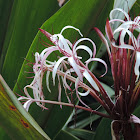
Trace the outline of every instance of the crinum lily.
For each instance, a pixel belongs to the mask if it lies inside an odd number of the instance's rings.
[[[95,98],[107,111],[110,115],[113,105],[113,103],[108,95],[97,78],[94,75],[88,68],[88,64],[93,61],[97,61],[103,64],[105,67],[107,73],[107,66],[105,62],[99,58],[95,58],[96,51],[96,47],[94,43],[91,39],[87,38],[82,38],[77,41],[73,44],[67,39],[64,38],[62,34],[65,29],[70,28],[71,28],[79,32],[79,33],[82,37],[80,30],[72,26],[66,26],[61,30],[60,34],[56,34],[52,35],[45,31],[46,30],[40,29],[40,31],[56,46],[51,46],[44,49],[40,54],[37,51],[35,54],[35,63],[33,67],[33,70],[35,74],[35,76],[31,84],[24,87],[24,91],[27,96],[28,97],[20,97],[19,100],[28,100],[24,103],[24,107],[28,110],[31,103],[35,102],[40,106],[46,109],[44,105],[45,101],[47,103],[49,102],[43,98],[45,98],[43,94],[42,87],[42,81],[45,71],[47,71],[46,78],[46,83],[49,91],[50,91],[49,84],[48,80],[50,72],[52,72],[53,83],[55,84],[55,81],[56,73],[58,78],[59,84],[59,90],[60,88],[58,99],[59,97],[59,102],[50,101],[49,103],[64,105],[65,104],[61,102],[61,90],[60,77],[62,78],[63,82],[63,86],[64,88],[69,90],[70,91],[76,91],[76,94],[79,100],[85,107],[83,109],[87,110],[105,117],[109,117],[108,115],[95,111],[90,108],[80,99],[79,95],[83,96],[87,96],[89,94]],[[58,58],[58,60],[53,62],[47,60],[48,56],[55,51],[59,51],[61,54],[65,55],[63,56]],[[85,50],[89,55],[89,59],[87,59],[84,63],[81,61],[82,57],[78,55],[77,51],[79,50]],[[84,41],[88,41],[92,44],[93,48],[93,52],[88,46],[84,45],[78,45],[78,44],[83,42]],[[75,89],[71,90],[71,84],[69,85],[66,80],[70,80],[75,85]],[[29,94],[27,88],[31,88],[33,91],[34,100]],[[84,78],[88,81],[91,86],[91,87],[87,86],[83,81],[83,77]],[[81,87],[87,92],[79,92],[77,88]],[[67,104],[69,106],[73,106],[69,97],[67,97],[68,99],[69,105]],[[101,97],[98,92],[99,92],[103,95]],[[76,106],[77,108],[81,108],[82,107]]]
[[[42,29],[39,30],[55,45],[46,48],[39,54],[37,51],[35,54],[35,63],[33,67],[34,72],[35,76],[31,84],[26,86],[24,89],[24,91],[27,97],[20,97],[19,100],[26,100],[24,107],[28,110],[31,103],[35,102],[46,110],[45,103],[63,105],[79,108],[99,115],[113,120],[111,125],[112,131],[112,135],[114,139],[120,139],[120,133],[125,137],[123,138],[128,140],[133,138],[132,132],[131,123],[139,124],[140,122],[139,118],[138,118],[132,114],[137,103],[139,98],[140,88],[139,72],[140,58],[139,54],[140,48],[140,35],[138,35],[137,40],[133,34],[133,31],[136,30],[139,32],[139,21],[140,17],[136,17],[132,22],[130,18],[127,13],[120,9],[115,9],[111,11],[110,15],[111,21],[107,20],[106,25],[106,33],[110,41],[110,48],[107,41],[98,28],[94,28],[101,39],[106,45],[111,65],[112,74],[114,82],[115,97],[114,101],[110,98],[108,94],[94,74],[89,70],[88,65],[90,62],[95,61],[101,62],[105,67],[106,71],[102,76],[107,73],[107,64],[103,60],[99,58],[95,58],[96,52],[96,47],[94,43],[91,39],[87,38],[82,38],[74,43],[72,43],[62,35],[63,31],[69,28],[73,29],[79,32],[82,37],[80,30],[72,26],[67,26],[63,28],[59,34],[52,35],[46,31]],[[54,85],[55,83],[56,74],[59,82],[59,90],[58,101],[50,101],[45,99],[42,89],[42,85],[43,77],[47,70],[46,79],[46,84],[48,88],[48,91],[50,91],[48,79],[51,71]],[[104,114],[95,110],[93,110],[82,101],[79,96],[86,96],[89,94],[101,104],[108,114]],[[63,87],[71,92],[76,92],[76,96],[79,100],[84,106],[73,105],[70,98],[67,94],[68,103],[61,102],[61,81],[62,81]],[[120,19],[112,19],[113,13],[118,10],[126,15],[127,22]],[[63,55],[56,60],[52,62],[48,60],[48,56],[52,54],[54,51],[58,51]],[[86,61],[82,62],[82,57],[78,55],[78,50],[82,50],[86,51],[89,55],[89,57]],[[122,23],[119,27],[113,31],[110,24],[117,21]],[[93,50],[85,45],[78,45],[84,41],[88,41],[93,45]],[[32,88],[33,92],[34,99],[28,94],[27,88]],[[114,37],[115,33],[119,33],[118,44]],[[125,42],[125,37],[127,33],[129,37],[128,43]],[[79,87],[83,88],[84,92],[83,93],[78,91]],[[84,77],[90,85],[84,84]],[[69,85],[67,82],[68,79],[71,83]],[[72,85],[74,83],[74,89],[72,89]],[[129,130],[129,135],[127,134],[127,130]]]
[[[108,19],[106,22],[106,33],[110,41],[110,43],[111,47],[110,48],[107,42],[107,41],[103,35],[99,30],[100,29],[95,28],[95,30],[104,43],[106,45],[111,65],[112,75],[114,80],[115,100],[114,111],[118,112],[118,117],[117,115],[113,116],[114,120],[112,123],[112,133],[115,139],[120,139],[120,134],[124,135],[124,139],[134,139],[130,122],[135,124],[139,126],[138,127],[136,131],[139,133],[139,129],[140,119],[133,115],[132,114],[136,106],[139,99],[140,87],[139,73],[140,59],[140,18],[139,16],[134,19],[134,21],[132,21],[127,13],[121,9],[117,8],[117,9],[112,10],[110,14],[110,22]],[[118,11],[121,12],[125,15],[126,20],[117,19],[113,19],[113,13]],[[119,22],[121,23],[118,28],[117,28],[113,31],[111,27],[111,25],[115,22]],[[133,33],[135,29],[138,33],[137,40]],[[116,41],[115,38],[116,33],[119,33],[119,37]],[[139,136],[135,136],[135,139],[139,139]],[[128,39],[127,43],[126,39]]]

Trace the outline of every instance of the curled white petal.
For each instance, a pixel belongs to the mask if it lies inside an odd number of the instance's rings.
[[[49,85],[49,79],[50,71],[47,71],[46,76],[46,85],[49,92],[51,92]]]
[[[93,57],[95,57],[96,51],[96,45],[95,44],[91,39],[87,38],[83,38],[79,39],[75,44],[74,43],[73,50],[76,50],[76,46],[81,42],[84,41],[88,41],[92,43],[94,51],[93,52]]]
[[[127,19],[128,20],[130,20],[130,18],[128,14],[123,10],[120,8],[117,8],[113,9],[110,13],[110,17],[111,21],[113,18],[113,14],[115,11],[119,11],[123,13]]]
[[[71,68],[72,69],[67,70],[65,73],[63,81],[64,84],[67,89],[71,90],[70,86],[67,84],[66,78],[67,74],[70,74],[75,71]]]
[[[79,68],[75,61],[73,57],[69,57],[68,60],[70,64],[73,68],[75,72],[78,76],[81,81],[83,81],[83,78]]]
[[[88,64],[92,61],[96,61],[102,63],[105,67],[106,71],[105,72],[102,76],[103,77],[107,72],[107,65],[105,61],[99,58],[90,58],[92,59],[88,59],[86,62],[86,67],[88,67]]]
[[[115,42],[112,42],[113,47],[120,48],[124,48],[134,50],[134,47],[130,45],[125,44],[121,45],[116,45]]]
[[[82,49],[88,52],[91,58],[92,56],[92,52],[90,48],[84,45],[82,45],[78,46],[75,50],[76,51],[80,49]]]
[[[32,100],[29,100],[25,102],[23,106],[26,110],[28,112],[30,106],[32,102]]]
[[[79,81],[80,83],[79,77],[77,77],[75,83],[76,94],[78,99],[82,104],[88,108],[91,108],[83,102],[79,96],[80,91],[79,93],[78,89]],[[83,93],[82,96],[84,95]],[[86,92],[86,94],[87,94],[87,93]]]
[[[140,64],[140,52],[136,52],[136,58],[135,69],[134,67],[135,74],[137,77],[136,82],[138,79],[140,74],[139,70]]]
[[[56,63],[53,69],[52,75],[53,79],[53,82],[55,86],[55,78],[57,70],[60,64],[64,59],[69,58],[65,56],[63,57],[61,57]]]
[[[86,69],[83,73],[83,75],[88,81],[92,86],[94,88],[99,92],[100,91],[96,83]]]
[[[79,29],[69,25],[67,26],[65,26],[61,31],[60,33],[61,35],[63,31],[69,28],[75,29],[75,30],[79,32],[79,33],[83,38],[83,36]]]
[[[140,119],[134,115],[132,114],[130,117],[129,122],[134,123],[140,124]]]
[[[82,96],[87,96],[90,92],[90,90],[87,91],[83,93],[78,91],[78,94]]]
[[[64,35],[58,34],[59,39],[58,42],[58,46],[63,50],[69,53],[71,53],[71,50],[67,42],[67,40],[62,36]]]
[[[36,52],[35,55],[35,62],[38,62],[40,60],[40,56],[38,52]]]
[[[127,33],[132,40],[132,43],[136,45],[136,48],[138,46],[137,43],[137,41],[135,37],[132,33],[132,31],[131,33],[128,29],[122,28],[117,28],[114,32],[114,34],[117,32],[123,31],[121,32],[120,41],[121,45],[126,44],[124,42],[124,38],[126,34]]]

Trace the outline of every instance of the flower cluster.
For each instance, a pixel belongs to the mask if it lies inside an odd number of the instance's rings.
[[[52,35],[42,29],[40,29],[41,32],[46,35],[46,37],[50,39],[55,46],[51,46],[43,50],[40,54],[37,51],[35,54],[35,63],[33,67],[33,70],[35,74],[34,78],[31,84],[24,87],[24,91],[27,96],[28,97],[20,97],[19,100],[27,100],[24,105],[24,106],[28,112],[29,107],[32,102],[36,102],[37,104],[45,109],[44,102],[42,103],[44,99],[44,97],[42,89],[42,82],[45,71],[47,71],[46,78],[46,82],[48,90],[49,91],[51,92],[49,86],[49,80],[50,70],[52,73],[53,82],[55,85],[55,81],[56,73],[58,78],[59,84],[59,94],[58,98],[60,103],[61,99],[61,88],[60,75],[61,77],[63,82],[63,86],[64,88],[70,90],[68,91],[73,91],[73,89],[71,89],[71,84],[66,83],[68,78],[71,82],[75,83],[75,86],[76,94],[81,103],[87,107],[89,107],[80,99],[79,95],[83,96],[87,96],[89,93],[93,95],[98,100],[104,104],[101,100],[96,94],[98,92],[103,89],[103,88],[95,76],[90,72],[88,68],[88,64],[93,61],[98,61],[104,64],[107,73],[107,66],[105,62],[101,59],[99,58],[95,58],[96,51],[96,47],[94,43],[91,39],[87,38],[82,38],[77,41],[73,44],[67,39],[66,40],[62,34],[65,29],[70,28],[71,28],[79,32],[80,35],[83,36],[80,31],[80,30],[72,26],[66,26],[61,30],[60,34],[56,34]],[[65,56],[60,57],[57,61],[52,62],[47,60],[48,56],[55,51],[58,51]],[[77,54],[78,49],[79,50],[85,50],[89,55],[89,59],[84,62],[84,63],[81,61],[82,57]],[[82,42],[84,41],[88,41],[92,44],[93,48],[93,50],[91,50],[88,46],[84,45],[77,45]],[[32,99],[28,92],[27,88],[32,88],[33,92],[34,99]],[[83,78],[85,78],[90,84],[92,88],[92,89],[83,83]],[[82,93],[78,91],[79,86],[83,88],[87,91],[83,93]],[[67,95],[68,100],[69,104],[71,101]],[[72,73],[75,73],[76,76],[74,77]],[[97,86],[101,86],[100,88]],[[105,92],[104,89],[103,92]]]
[[[42,29],[39,30],[55,45],[46,48],[39,54],[37,51],[35,54],[35,63],[33,69],[35,75],[33,80],[31,84],[24,87],[24,91],[27,97],[20,97],[19,100],[27,100],[24,104],[25,109],[28,111],[29,107],[32,102],[36,102],[41,108],[48,109],[45,107],[45,103],[49,103],[69,106],[74,107],[69,96],[67,94],[68,103],[61,102],[61,84],[65,88],[63,89],[71,91],[75,91],[76,95],[79,100],[84,106],[81,107],[77,105],[75,107],[84,109],[93,113],[119,121],[124,122],[128,121],[129,122],[140,123],[140,121],[137,117],[132,114],[137,103],[139,98],[140,88],[139,70],[140,62],[140,16],[137,17],[132,21],[127,13],[121,9],[117,8],[112,10],[110,14],[110,20],[107,20],[105,30],[110,43],[110,45],[98,28],[94,28],[97,33],[103,42],[106,46],[108,53],[110,61],[112,74],[114,82],[115,97],[114,101],[110,98],[108,94],[103,87],[100,82],[95,76],[88,68],[88,64],[93,61],[97,61],[101,63],[105,66],[106,71],[102,76],[107,73],[107,64],[101,59],[95,57],[96,53],[96,47],[93,41],[89,38],[81,38],[74,43],[72,43],[62,35],[63,31],[69,28],[76,30],[79,34],[83,37],[83,36],[79,29],[72,26],[66,26],[62,29],[60,33],[52,35],[46,31]],[[46,71],[46,84],[48,89],[51,93],[49,86],[49,76],[51,71],[54,85],[55,81],[57,75],[59,89],[58,102],[45,100],[42,88],[42,82],[44,75]],[[90,108],[81,100],[79,96],[86,96],[89,94],[99,102],[104,108],[109,115],[103,114]],[[58,60],[53,61],[49,61],[48,58],[54,51],[57,51],[63,55],[62,57],[58,57]],[[86,51],[89,55],[89,57],[86,61],[82,62],[82,57],[78,54],[78,50]],[[114,19],[113,14],[118,11],[123,13],[125,17],[125,20],[119,19]],[[112,31],[111,25],[115,22],[120,22],[119,27]],[[90,49],[87,45],[81,45],[85,41],[89,41],[92,45],[94,49]],[[27,88],[31,88],[33,90],[33,94],[34,100],[29,94]],[[82,93],[77,89],[81,86],[85,91]],[[84,78],[88,81],[88,85],[84,83]],[[114,35],[118,35],[118,39],[115,39]],[[72,89],[72,84],[74,84],[74,89]],[[68,79],[71,82],[67,82]]]

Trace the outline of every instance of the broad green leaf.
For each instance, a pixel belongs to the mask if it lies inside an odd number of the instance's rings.
[[[95,135],[92,139],[91,137],[91,140],[111,140],[112,139],[111,134],[111,120],[109,119],[103,118],[105,119],[102,119],[98,127],[97,128]]]
[[[79,139],[73,135],[66,131],[63,130],[62,129],[54,139],[55,140],[81,140]]]
[[[98,16],[102,12],[104,5],[110,0],[104,0],[102,1],[98,0],[92,1],[94,0],[86,0],[88,1],[83,0],[79,1],[71,0],[65,5],[55,14],[43,24],[42,28],[51,33],[52,33],[52,28],[54,33],[59,33],[63,27],[67,25],[71,25],[76,27],[80,29],[84,36],[86,37],[91,29],[95,24],[97,20]],[[36,104],[32,105],[29,111],[31,114],[39,124],[51,138],[55,137],[55,136],[62,128],[63,127],[72,111],[72,109],[67,107],[62,107],[64,108],[60,109],[60,106],[52,105],[48,105],[46,106],[50,109],[48,110],[43,111],[40,109],[35,105]],[[14,89],[15,93],[21,94],[20,87],[22,90],[25,85],[30,83],[32,79],[28,79],[25,77],[29,77],[32,75],[30,74],[25,73],[25,71],[32,71],[32,69],[27,66],[27,62],[25,61],[24,61],[18,78],[17,83]],[[31,61],[29,62],[34,62],[34,58],[32,54],[36,52],[37,51],[41,52],[44,48],[44,47],[38,40],[40,36],[43,41],[50,43],[46,37],[39,32],[38,33],[33,42],[27,55],[26,60]],[[45,88],[47,87],[43,86],[43,87],[46,99],[55,100],[57,100],[58,93],[58,89],[57,86],[53,87],[52,81],[50,78],[50,86],[52,91],[50,94]],[[67,29],[68,30],[64,31],[64,36],[69,39],[73,42],[77,39],[79,38],[79,36],[77,32],[73,30]],[[64,91],[62,93],[62,101],[67,102]],[[55,53],[53,56],[52,54],[50,60],[54,60],[56,57]],[[112,3],[114,2],[108,4],[114,4]],[[103,18],[106,19],[106,17]]]
[[[129,13],[131,18],[134,19],[135,17],[140,15],[140,9],[139,11],[140,7],[140,1],[137,0],[134,5],[130,11],[130,13]]]
[[[101,82],[102,85],[106,92],[108,93],[109,97],[111,97],[112,98],[115,94],[114,90],[112,88],[105,84]]]
[[[91,129],[91,131],[82,129],[72,129],[69,128],[65,130],[67,131],[75,136],[76,136],[81,139],[84,140],[91,140],[91,138],[93,138],[95,134],[94,131],[93,133]]]
[[[11,140],[10,136],[6,135],[6,131],[1,127],[0,128],[0,139],[3,140]]]
[[[25,110],[19,102],[14,94],[10,89],[0,74],[0,110],[1,114],[0,117],[0,123],[7,133],[12,139],[20,139],[24,140],[35,139],[45,140],[46,139],[50,140],[50,139],[38,125],[30,115]]]
[[[39,27],[52,15],[56,12],[59,8],[57,0],[41,0],[43,1],[35,0],[15,0],[13,4],[13,6],[7,30],[6,38],[5,40],[1,58],[2,64],[4,60],[4,62],[2,72],[2,74],[4,78],[10,87],[11,88],[13,88],[15,84],[21,67],[25,57],[32,42],[37,32]]]

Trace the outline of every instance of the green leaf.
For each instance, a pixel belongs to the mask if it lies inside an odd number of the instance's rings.
[[[80,129],[72,129],[68,128],[65,130],[77,137],[83,140],[91,140],[91,138],[93,138],[95,134],[94,132],[88,130]]]
[[[98,127],[97,128],[95,135],[91,140],[111,140],[112,139],[111,134],[111,120],[109,119],[103,118],[105,119],[102,119]]]
[[[5,130],[9,136],[13,139],[29,140],[36,139],[44,140],[46,139],[50,140],[50,139],[38,125],[30,115],[25,110],[19,102],[14,94],[10,89],[0,74],[0,107],[1,105],[0,110],[1,113],[0,118],[0,124]]]
[[[101,82],[102,85],[106,92],[108,93],[109,97],[111,97],[111,98],[115,95],[115,91],[109,86]]]
[[[102,0],[104,1],[96,0],[97,1],[89,0],[83,0],[79,1],[71,0],[65,5],[55,14],[43,24],[42,28],[51,33],[52,33],[52,29],[56,34],[60,32],[63,27],[67,25],[71,25],[76,27],[80,29],[84,36],[87,36],[92,27],[95,25],[97,17],[101,13],[104,6],[109,0]],[[72,109],[67,107],[63,107],[63,109],[60,109],[60,106],[52,105],[48,105],[46,106],[50,109],[46,111],[43,111],[38,107],[34,104],[35,105],[32,105],[29,111],[31,114],[39,124],[51,138],[55,137],[55,136],[62,128],[63,127],[72,111]],[[23,87],[31,82],[31,79],[26,80],[28,79],[25,77],[30,77],[31,75],[24,72],[25,71],[32,71],[32,69],[27,66],[27,62],[25,60],[23,64],[18,78],[17,83],[14,89],[15,93],[22,94],[19,92],[21,92],[19,88],[23,89]],[[38,39],[41,37],[42,40],[48,43],[50,43],[48,40],[42,33],[38,32],[38,33],[33,42],[27,55],[26,60],[31,61],[29,62],[34,62],[34,58],[31,53],[35,53],[37,51],[41,52],[44,48],[45,47],[40,44],[42,43],[38,43]],[[53,87],[52,80],[51,78],[50,81],[50,85],[52,92],[50,93],[46,90],[46,86],[43,86],[44,91],[46,99],[53,100],[57,100],[58,93],[58,89],[57,86]],[[79,36],[77,32],[73,30],[66,30],[68,31],[64,31],[64,36],[69,39],[73,42],[77,39],[78,39]],[[62,101],[67,102],[64,91],[62,93]],[[54,60],[56,57],[55,53],[53,56],[52,54],[50,60]],[[108,3],[111,4],[113,3]],[[37,49],[40,48],[39,50]]]
[[[10,87],[11,88],[13,88],[15,84],[20,70],[25,57],[32,42],[37,32],[39,27],[51,16],[56,12],[59,8],[57,0],[41,0],[43,1],[35,0],[19,0],[15,0],[13,6],[7,30],[7,32],[2,53],[1,61],[4,61],[3,68],[1,67],[0,69],[2,68],[2,74],[4,78]]]
[[[140,13],[139,8],[140,10],[140,1],[137,0],[134,5],[130,11],[130,16],[133,20],[137,15],[138,17]]]
[[[9,17],[11,10],[13,2],[13,0],[9,0],[5,1],[6,0],[1,0],[0,3],[0,57],[2,52],[2,50],[1,52],[3,45],[4,41],[7,27],[8,23]],[[0,66],[1,68],[1,64]]]
[[[81,140],[79,139],[73,135],[66,131],[62,130],[61,130],[58,135],[53,139],[56,140]]]
[[[1,127],[0,128],[0,139],[3,140],[11,140],[10,136],[6,135],[6,134],[5,130]]]

